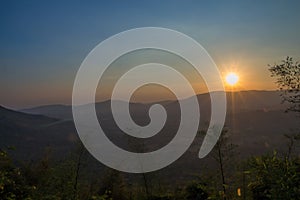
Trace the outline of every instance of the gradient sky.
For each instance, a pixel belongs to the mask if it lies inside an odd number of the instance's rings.
[[[237,71],[240,76],[240,89],[246,90],[250,89],[265,90],[275,89],[274,80],[269,77],[267,65],[278,62],[288,55],[300,59],[300,1],[294,1],[189,1],[155,1],[91,1],[87,3],[83,1],[24,1],[0,1],[0,23],[1,27],[0,36],[0,104],[12,108],[20,108],[46,104],[70,104],[72,87],[75,75],[82,61],[89,52],[100,42],[114,34],[133,28],[149,26],[155,26],[169,28],[185,33],[199,42],[207,50],[223,73],[230,71]]]

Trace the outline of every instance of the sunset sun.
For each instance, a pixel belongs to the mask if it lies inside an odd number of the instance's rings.
[[[231,85],[232,86],[236,85],[239,80],[239,76],[235,73],[231,72],[232,73],[228,73],[225,78],[227,84]]]

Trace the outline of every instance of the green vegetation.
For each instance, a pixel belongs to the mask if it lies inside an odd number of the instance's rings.
[[[183,199],[190,200],[215,199],[253,199],[257,200],[266,199],[300,199],[300,158],[292,155],[289,159],[287,156],[280,156],[275,150],[274,154],[252,157],[236,165],[243,166],[242,172],[237,168],[233,172],[227,168],[223,168],[223,173],[227,173],[225,186],[223,180],[220,170],[217,167],[216,170],[211,169],[206,172],[199,173],[199,176],[192,181],[183,183],[179,185],[160,185],[155,182],[155,178],[152,177],[152,181],[148,183],[148,193],[143,183],[143,179],[132,181],[122,173],[107,168],[102,174],[94,174],[93,178],[89,177],[85,167],[84,159],[80,160],[74,154],[62,162],[52,163],[47,156],[38,162],[27,164],[14,164],[7,152],[1,149],[0,160],[0,199],[7,200],[19,199],[60,200],[131,200],[129,199],[154,200]],[[206,177],[206,174],[215,174],[215,176]],[[224,193],[224,186],[226,189]]]
[[[300,199],[300,160],[295,158],[290,159],[284,158],[280,158],[275,151],[273,155],[269,155],[258,157],[253,158],[248,161],[248,165],[251,176],[250,175],[251,180],[249,186],[253,194],[253,199],[288,199],[292,200]]]

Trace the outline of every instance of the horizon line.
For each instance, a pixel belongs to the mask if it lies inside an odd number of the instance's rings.
[[[25,107],[16,108],[12,108],[8,106],[1,104],[0,105],[1,106],[5,108],[16,110],[21,111],[19,110],[24,110],[42,107],[53,106],[72,106],[72,104],[55,103],[53,104],[42,104]],[[267,89],[262,90],[258,90],[252,89],[254,90],[236,90],[232,91],[228,90],[225,91],[226,95],[228,93],[250,92],[280,92],[280,90],[279,89],[271,90],[265,90]],[[127,103],[144,104],[153,104],[157,103],[171,101],[175,101],[179,99],[165,99],[166,100],[161,99],[163,100],[151,101],[152,102],[135,101],[130,101]],[[209,92],[197,93],[196,96],[201,95],[205,95],[210,93],[219,92],[223,92],[221,91],[211,91],[213,92]],[[109,102],[107,101],[111,101],[111,99],[107,99],[103,100],[93,102],[96,103],[94,104]],[[116,101],[120,101],[127,102],[127,101],[120,99],[116,99]],[[78,105],[76,106],[82,106],[91,103],[87,103]],[[191,97],[192,96],[190,96],[183,99],[180,99],[181,100],[187,99]]]

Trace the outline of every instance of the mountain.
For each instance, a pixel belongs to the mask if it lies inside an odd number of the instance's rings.
[[[279,149],[286,150],[287,139],[285,139],[284,134],[291,134],[299,131],[300,127],[299,118],[295,117],[295,113],[284,113],[286,106],[281,104],[281,99],[278,92],[274,91],[243,91],[237,92],[227,93],[228,107],[225,125],[229,132],[231,142],[238,145],[238,150],[242,156],[246,156],[265,153],[274,149]],[[67,154],[78,140],[75,127],[72,118],[72,107],[67,105],[50,105],[23,110],[19,112],[0,107],[0,148],[8,145],[12,145],[21,150],[22,157],[27,157],[32,154],[41,154],[46,147],[51,147],[61,156]],[[168,101],[160,102],[165,108],[168,114],[168,118],[164,127],[160,132],[151,138],[143,139],[139,139],[129,136],[119,129],[114,120],[110,108],[111,101],[96,103],[96,107],[99,123],[109,139],[122,148],[132,151],[135,143],[142,144],[144,151],[151,151],[156,150],[162,147],[172,140],[178,128],[180,120],[180,109],[178,101]],[[130,113],[134,121],[140,125],[147,125],[150,121],[148,110],[152,104],[130,103]],[[200,106],[201,119],[199,130],[206,130],[210,117],[210,101],[209,94],[201,94],[197,96]],[[202,137],[197,137],[187,154],[191,156],[197,156],[202,141]],[[119,103],[128,103],[120,101]]]
[[[44,152],[47,147],[51,147],[55,150],[54,154],[58,155],[63,151],[69,151],[72,147],[74,143],[77,139],[77,136],[73,122],[64,120],[56,119],[40,115],[33,115],[11,110],[0,106],[0,148],[13,147],[16,149],[13,153],[15,156],[21,159],[28,159],[26,160],[34,159],[40,156]]]
[[[240,112],[258,110],[270,111],[271,110],[284,110],[287,106],[282,104],[282,100],[279,91],[240,91],[238,92],[226,92],[227,100],[228,112]],[[72,106],[68,105],[47,105],[43,106],[36,107],[19,110],[22,112],[32,114],[38,114],[60,119],[72,119]],[[131,109],[136,110],[140,109],[143,110],[153,104],[160,104],[169,107],[173,107],[169,110],[174,110],[177,105],[177,101],[173,101],[169,100],[171,101],[155,102],[148,104],[135,103],[131,103]],[[200,105],[200,109],[205,113],[210,112],[210,98],[208,93],[197,95],[198,100]],[[105,101],[96,103],[96,110],[102,112],[100,113],[106,114],[110,112],[110,101]]]
[[[25,109],[19,111],[30,114],[38,114],[47,116],[60,119],[72,119],[72,110],[70,106],[64,105],[43,105],[45,106],[41,106]]]

